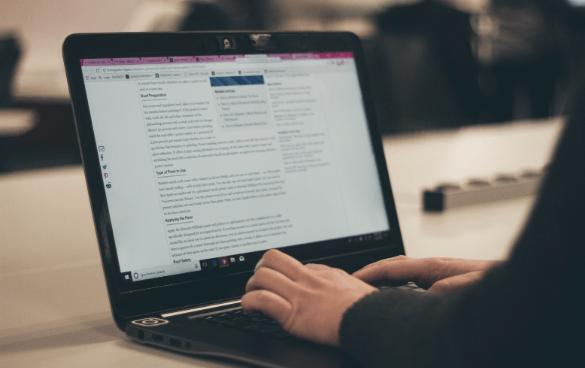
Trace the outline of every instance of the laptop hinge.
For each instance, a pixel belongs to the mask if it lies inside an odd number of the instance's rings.
[[[211,309],[219,308],[232,305],[239,304],[241,301],[241,299],[231,301],[212,304],[200,307],[192,308],[184,310],[169,313],[161,314],[162,317],[165,318],[181,315],[185,314],[198,312]]]

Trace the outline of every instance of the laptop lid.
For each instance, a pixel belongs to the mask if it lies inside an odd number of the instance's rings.
[[[64,56],[92,210],[113,312],[118,322],[147,315],[241,296],[255,265],[265,250],[276,247],[305,262],[314,260],[351,269],[373,260],[404,253],[380,138],[374,117],[359,39],[350,33],[279,33],[261,34],[233,32],[229,33],[126,34],[71,35],[64,43]]]

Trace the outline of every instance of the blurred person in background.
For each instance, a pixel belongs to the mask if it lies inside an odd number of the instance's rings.
[[[485,12],[479,16],[484,25],[482,31],[480,22],[475,23],[479,34],[477,46],[478,58],[484,68],[480,79],[486,100],[485,112],[488,120],[505,121],[522,118],[543,118],[559,113],[562,96],[558,96],[561,80],[564,75],[562,57],[558,42],[558,30],[563,2],[555,0],[491,0]]]

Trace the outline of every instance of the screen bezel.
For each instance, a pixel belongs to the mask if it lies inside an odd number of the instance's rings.
[[[365,72],[365,62],[359,39],[351,33],[269,33],[271,42],[259,50],[250,36],[252,32],[185,32],[181,33],[99,34],[71,35],[65,40],[63,51],[78,136],[95,226],[113,311],[121,318],[130,318],[239,296],[243,295],[243,288],[262,252],[250,253],[249,262],[229,271],[221,268],[201,279],[201,271],[136,282],[130,285],[122,282],[105,192],[99,168],[99,162],[82,72],[80,59],[114,58],[123,57],[215,55],[284,53],[333,52],[352,52],[354,56],[367,119],[370,138],[374,152],[390,230],[389,238],[349,245],[346,238],[280,248],[303,262],[319,259],[325,264],[339,256],[385,248],[387,255],[404,254],[400,231],[381,140],[373,111],[372,98]],[[236,42],[236,50],[209,50],[209,40],[220,37],[233,37]]]

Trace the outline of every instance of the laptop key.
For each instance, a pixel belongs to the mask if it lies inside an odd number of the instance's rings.
[[[286,339],[293,338],[294,336],[287,332],[283,330],[279,331],[278,331],[270,333],[269,335],[278,339]]]
[[[269,318],[263,315],[257,314],[255,315],[253,315],[249,317],[250,319],[255,320],[265,320]]]
[[[244,330],[248,330],[253,331],[266,327],[265,325],[261,324],[251,324],[249,325],[241,326],[240,328]]]
[[[215,323],[216,323],[216,324],[221,322],[223,320],[216,318],[211,318],[209,319],[205,319],[206,322]]]
[[[234,320],[230,321],[231,324],[236,327],[241,327],[248,326],[251,324],[250,321],[249,321],[242,319],[237,319],[239,320]]]
[[[283,330],[281,329],[283,328],[279,325],[277,326],[264,326],[261,328],[254,330],[255,332],[262,333],[271,333],[279,331]]]
[[[281,339],[292,337],[287,332],[283,331],[281,326],[278,322],[267,316],[262,314],[248,315],[241,309],[209,315],[198,318],[201,320],[226,327],[235,328],[254,332],[264,334]]]

